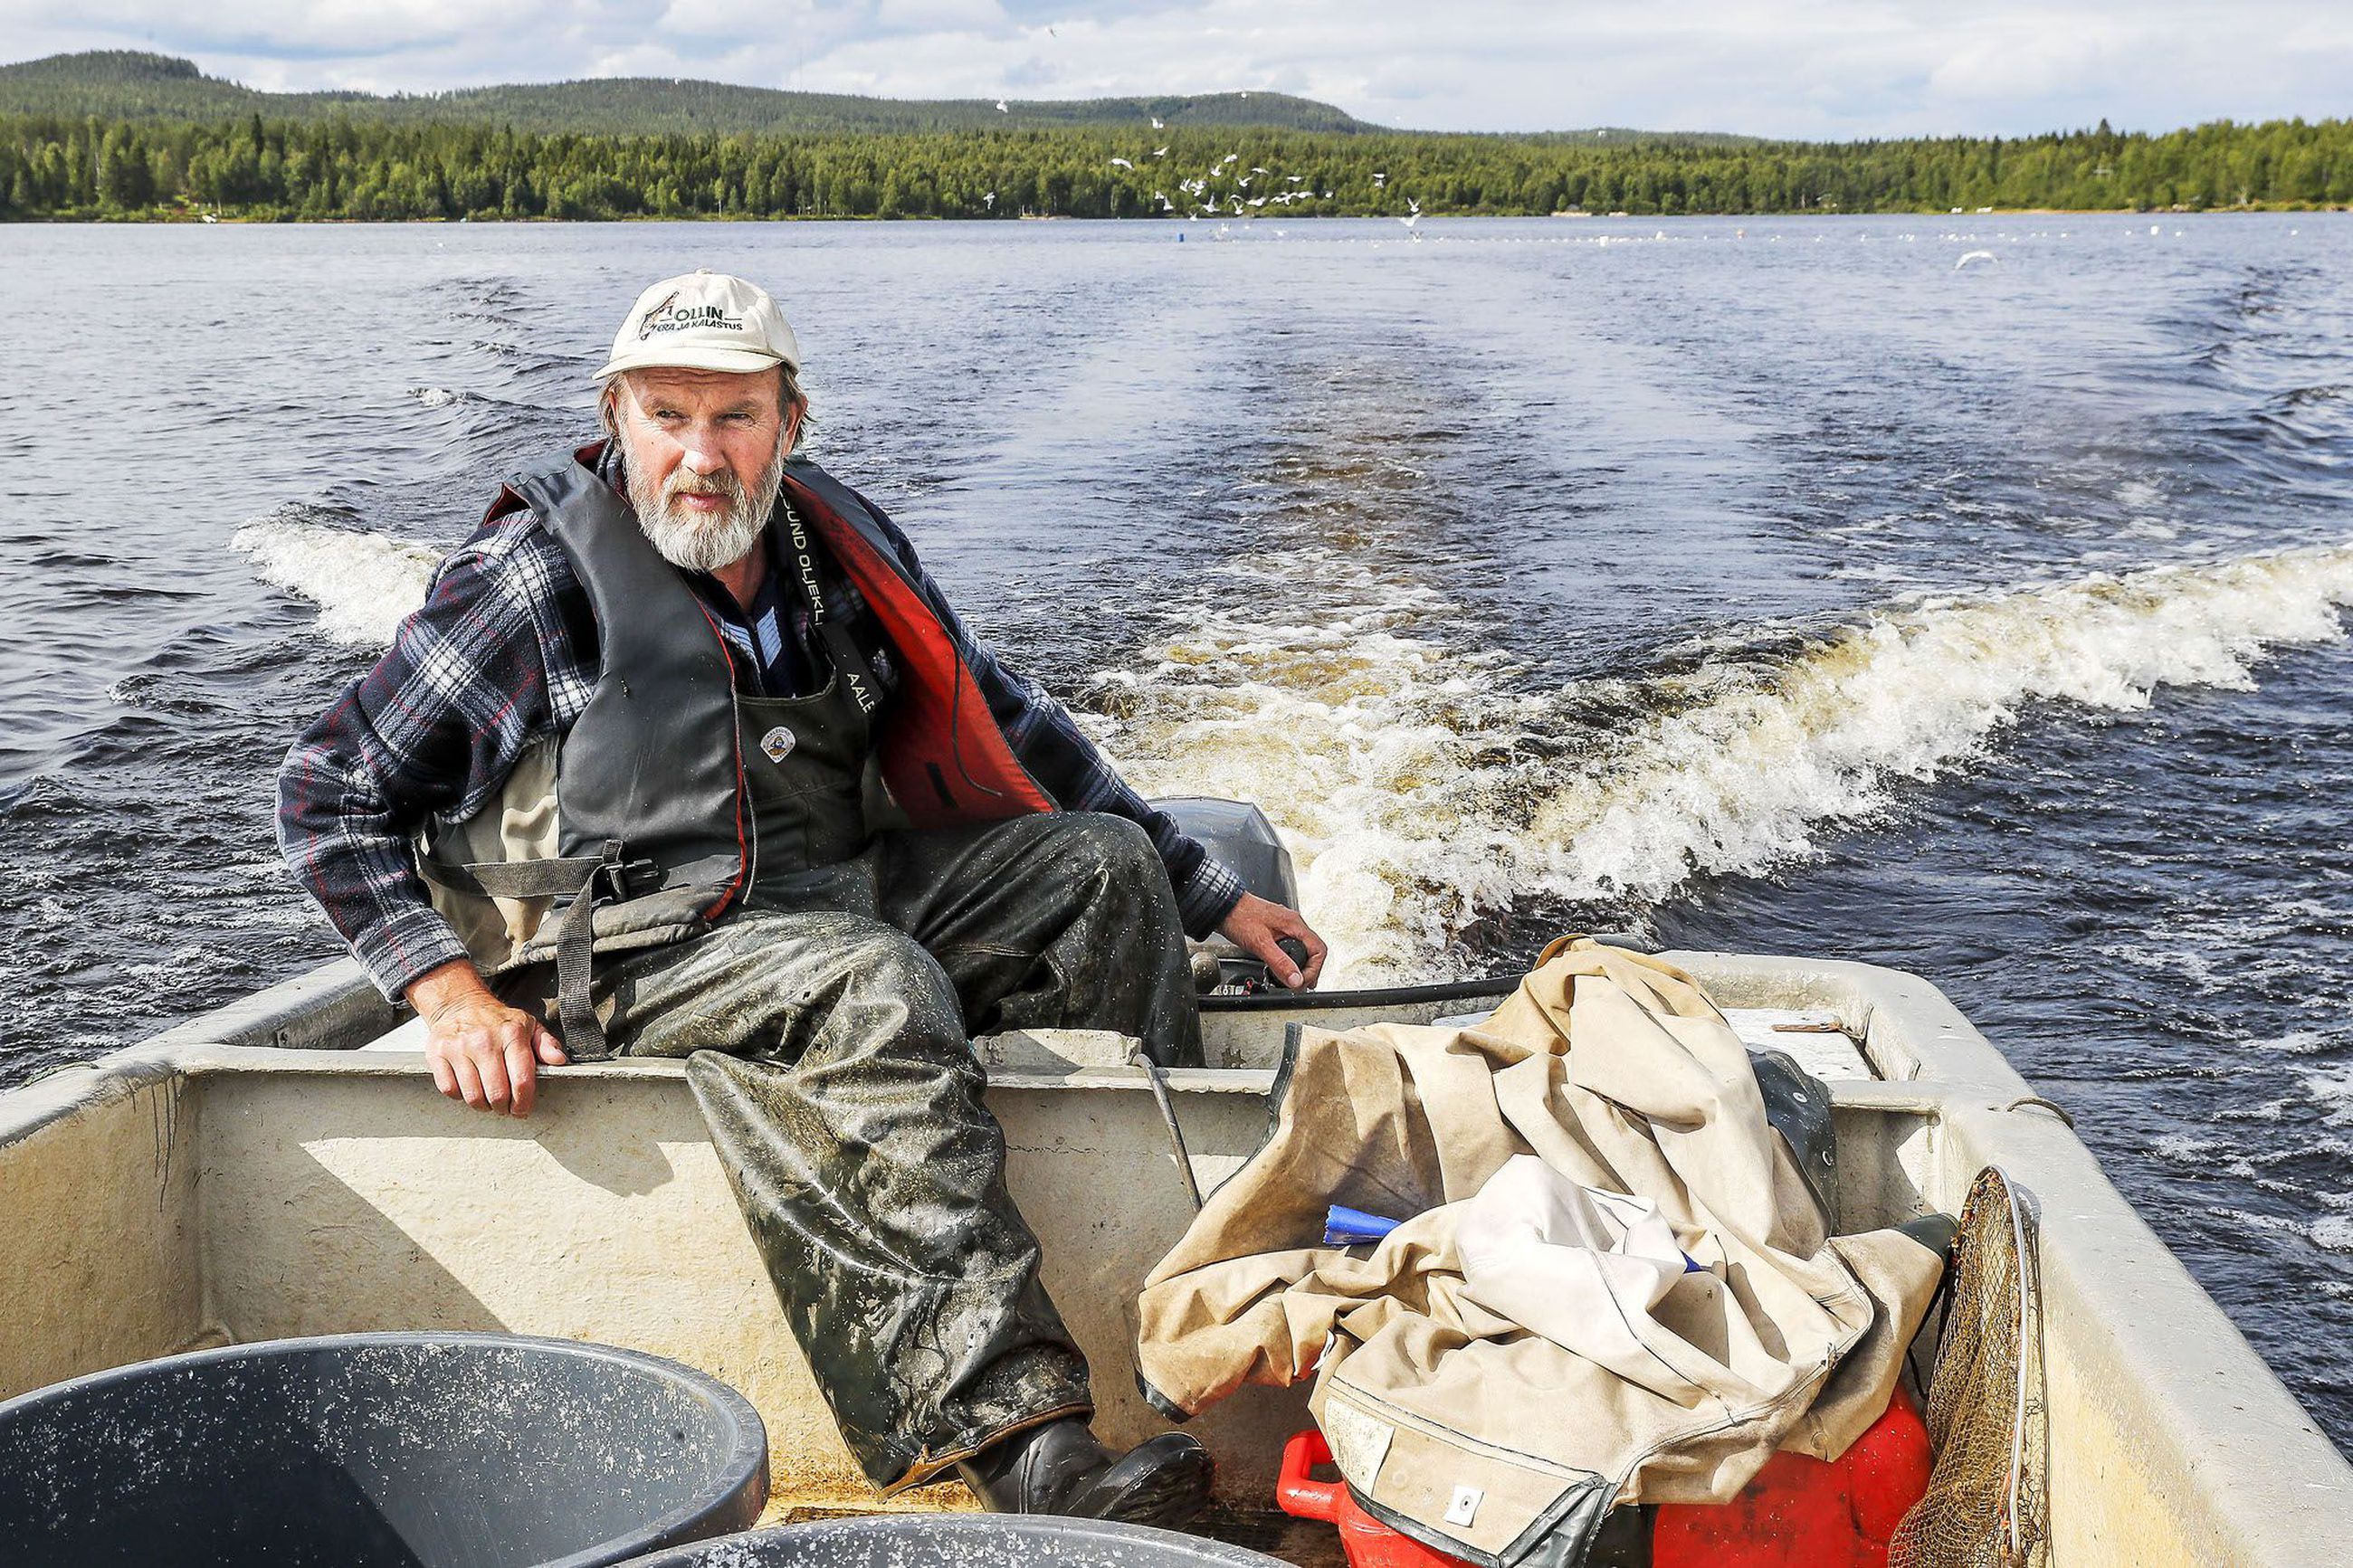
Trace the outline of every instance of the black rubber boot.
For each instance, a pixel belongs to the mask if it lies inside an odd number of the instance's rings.
[[[986,1509],[992,1512],[1060,1515],[1121,1521],[1174,1529],[1190,1521],[1208,1502],[1213,1468],[1209,1454],[1197,1439],[1180,1433],[1161,1434],[1118,1456],[1097,1440],[1084,1421],[1068,1417],[1007,1436],[956,1467],[958,1474]]]

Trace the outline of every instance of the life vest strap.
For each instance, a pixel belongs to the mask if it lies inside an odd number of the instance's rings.
[[[450,890],[485,898],[523,900],[541,898],[569,898],[579,893],[606,862],[601,857],[575,857],[456,864],[419,854],[418,868],[425,879]]]
[[[611,1055],[602,1023],[595,1013],[592,993],[594,912],[600,900],[593,888],[574,900],[562,914],[556,946],[556,991],[565,1054],[574,1061],[606,1059]]]

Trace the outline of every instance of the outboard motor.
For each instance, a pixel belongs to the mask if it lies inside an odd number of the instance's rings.
[[[1187,835],[1202,842],[1209,855],[1237,873],[1250,893],[1296,909],[1297,889],[1292,860],[1268,818],[1255,804],[1211,797],[1174,797],[1152,801],[1152,805],[1168,814]],[[1265,963],[1219,934],[1191,944],[1197,988],[1203,993],[1254,994],[1271,987]]]

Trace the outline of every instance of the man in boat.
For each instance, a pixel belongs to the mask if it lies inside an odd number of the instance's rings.
[[[280,776],[280,840],[290,863],[386,994],[418,1010],[440,1092],[492,1111],[528,1114],[539,1068],[616,1052],[681,1058],[792,1325],[854,1455],[886,1493],[955,1468],[990,1509],[1180,1523],[1207,1499],[1209,1458],[1193,1438],[1165,1433],[1120,1456],[1092,1437],[1086,1364],[1039,1280],[1039,1245],[1004,1188],[1005,1149],[968,1037],[1023,1026],[1095,1027],[1132,1037],[1161,1065],[1198,1064],[1199,1029],[1184,936],[1222,931],[1292,987],[1314,984],[1324,949],[1297,913],[1259,898],[1123,783],[1056,702],[969,634],[902,534],[871,501],[794,453],[807,416],[797,339],[768,294],[743,279],[701,272],[655,284],[632,308],[598,376],[606,438],[504,486],[387,651],[294,745]]]

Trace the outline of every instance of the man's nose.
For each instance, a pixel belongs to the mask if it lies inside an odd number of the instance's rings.
[[[699,476],[708,476],[724,468],[725,460],[719,451],[717,441],[712,438],[716,432],[698,431],[690,435],[685,441],[682,461],[690,470]]]

